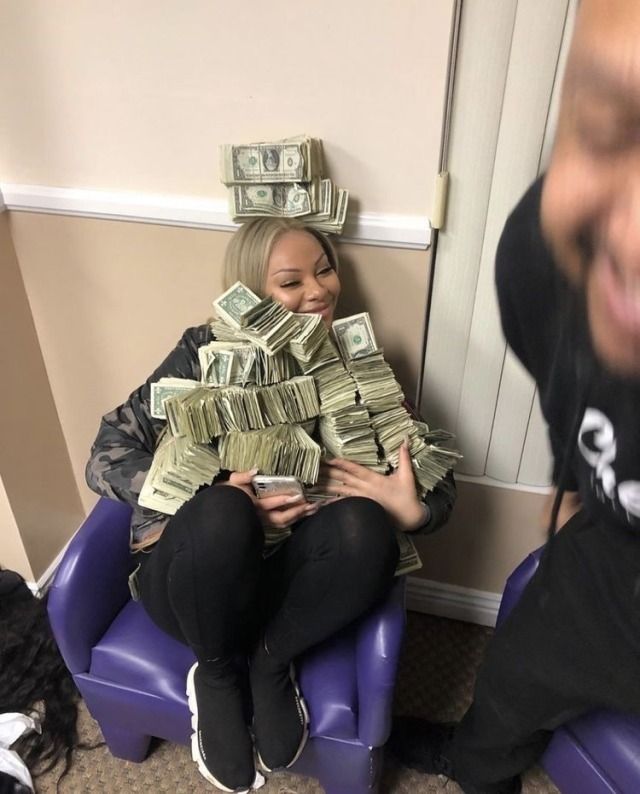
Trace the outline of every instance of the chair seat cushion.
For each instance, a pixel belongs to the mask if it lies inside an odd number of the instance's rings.
[[[638,791],[638,781],[640,781],[640,717],[633,715],[601,710],[572,721],[564,727],[584,749],[598,766],[603,769],[621,792]]]
[[[186,709],[185,681],[188,670],[195,660],[191,649],[169,636],[154,624],[140,603],[129,600],[92,651],[90,672],[92,676],[163,698],[184,703]],[[347,632],[341,632],[314,650],[313,654],[304,657],[300,664],[300,684],[311,715],[311,735],[357,741],[357,697],[354,637]]]
[[[195,658],[190,648],[169,636],[154,624],[140,603],[129,600],[92,651],[90,673],[97,677],[170,700],[183,702],[187,709],[187,700],[185,690],[186,675]]]

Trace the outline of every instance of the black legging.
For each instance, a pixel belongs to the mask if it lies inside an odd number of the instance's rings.
[[[248,652],[259,634],[264,633],[269,652],[284,664],[340,629],[365,612],[389,591],[398,556],[392,521],[382,506],[366,498],[348,498],[328,504],[295,525],[292,535],[270,556],[263,557],[263,531],[250,498],[241,490],[231,486],[216,485],[203,490],[182,507],[170,521],[152,552],[143,555],[138,577],[143,605],[156,624],[192,648],[199,662],[227,659],[234,654]]]

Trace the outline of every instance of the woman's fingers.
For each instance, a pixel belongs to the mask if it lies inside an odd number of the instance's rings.
[[[234,485],[242,486],[251,485],[251,482],[254,476],[258,473],[258,469],[253,469],[248,471],[242,472],[232,472],[229,478],[228,482]]]
[[[300,494],[292,495],[283,495],[282,494],[262,498],[258,500],[258,505],[266,512],[286,507],[295,504],[302,503],[306,504],[304,497]]]

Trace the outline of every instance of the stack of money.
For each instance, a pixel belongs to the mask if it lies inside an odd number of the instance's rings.
[[[354,381],[341,360],[337,360],[322,364],[309,372],[314,378],[320,402],[321,414],[329,414],[351,405],[355,405],[357,401],[356,386]]]
[[[306,224],[328,233],[341,233],[345,223],[349,195],[347,190],[336,188],[330,179],[323,177],[322,142],[318,139],[301,136],[271,143],[265,142],[239,145],[225,144],[220,147],[220,167],[221,181],[229,187],[229,211],[234,221],[239,222],[254,217],[303,217]]]
[[[294,314],[299,325],[299,331],[289,342],[289,350],[291,354],[296,360],[302,364],[310,364],[314,358],[315,355],[328,337],[328,333],[322,317],[317,314]]]
[[[400,551],[399,559],[395,571],[395,576],[406,575],[422,568],[422,562],[412,539],[408,534],[397,530],[396,537]]]
[[[244,342],[220,341],[216,340],[198,348],[198,354],[201,371],[201,380],[203,384],[219,387],[233,385],[244,386],[251,382],[255,382],[255,366],[258,350],[257,346]]]
[[[348,366],[349,371],[354,379],[362,402],[368,406],[372,413],[387,411],[401,404],[404,400],[404,395],[400,386],[394,376],[392,369],[384,359],[382,351],[378,351],[372,354],[355,358],[349,361]]]
[[[176,436],[184,436],[191,443],[208,444],[213,438],[229,431],[246,431],[265,428],[276,424],[289,423],[303,424],[319,415],[319,404],[314,379],[309,376],[299,376],[268,386],[249,386],[245,388],[234,386],[219,388],[202,386],[166,399],[164,405],[172,434]]]
[[[140,505],[172,516],[181,505],[193,497],[199,488],[210,483],[220,470],[220,463],[217,453],[208,445],[190,444],[185,437],[165,434],[161,439],[154,456],[151,468],[146,478],[138,500]]]
[[[315,482],[318,476],[321,453],[320,446],[297,424],[281,424],[261,430],[245,432],[232,431],[222,436],[219,445],[219,453],[222,468],[232,471],[247,471],[256,467],[262,474],[275,475],[287,474],[307,483]]]
[[[352,405],[331,413],[322,415],[319,424],[319,434],[326,451],[330,456],[344,458],[366,466],[375,466],[379,463],[378,450],[374,430],[371,425],[369,412],[365,405]]]
[[[164,402],[167,399],[178,395],[187,393],[200,386],[199,382],[194,380],[177,378],[168,378],[164,377],[151,385],[151,416],[160,419],[166,419],[166,412]]]
[[[269,296],[261,299],[239,281],[234,284],[213,302],[218,318],[223,320],[237,331],[241,330],[246,338],[270,354],[274,354],[284,348],[292,337],[299,333],[299,326],[293,313]]]
[[[392,409],[372,415],[371,421],[377,440],[381,447],[386,461],[394,467],[397,467],[399,450],[405,440],[409,438],[409,450],[412,457],[424,448],[425,444],[418,432],[411,417],[403,405],[398,405]]]
[[[294,358],[287,349],[281,350],[276,353],[271,355],[267,354],[264,350],[258,349],[256,360],[255,372],[256,384],[260,386],[265,385],[272,385],[295,377],[302,373]]]
[[[260,184],[298,182],[307,183],[322,175],[323,167],[322,144],[319,139],[303,136],[298,136],[271,143],[266,142],[238,145],[223,144],[220,148],[220,168],[221,180],[225,185],[246,184]]]
[[[362,313],[334,322],[331,337],[318,316],[295,315],[270,299],[266,303],[239,282],[214,303],[220,314],[214,328],[224,337],[199,348],[202,383],[180,379],[162,379],[151,386],[153,412],[159,418],[166,415],[172,446],[164,443],[158,448],[139,503],[171,514],[221,467],[236,472],[255,468],[267,476],[290,475],[306,484],[308,500],[332,500],[319,476],[321,456],[346,458],[383,474],[397,467],[400,447],[407,438],[418,491],[422,495],[436,487],[461,456],[448,446],[453,437],[444,430],[432,430],[423,422],[416,421],[404,407],[402,391],[376,342],[368,313]],[[402,551],[398,572],[414,570],[421,564],[409,537],[399,536]],[[263,325],[254,318],[265,306],[267,317],[278,318]],[[269,533],[268,543],[278,543],[288,531]]]
[[[192,444],[208,444],[212,437],[220,435],[224,429],[219,417],[212,388],[200,385],[199,387],[185,394],[181,394],[165,399],[164,404],[168,422],[171,432],[174,436],[183,436]]]

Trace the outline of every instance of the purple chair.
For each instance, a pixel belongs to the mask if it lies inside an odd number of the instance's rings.
[[[576,719],[557,729],[541,760],[541,764],[563,794],[637,794],[640,790],[640,717],[607,710],[598,710]],[[516,568],[507,581],[497,620],[498,624],[506,617],[518,600],[525,587],[537,569],[542,551],[542,547],[532,553]],[[615,660],[612,660],[612,674],[615,675]]]
[[[130,508],[126,504],[102,498],[69,544],[49,592],[48,611],[55,639],[91,714],[98,723],[114,756],[140,763],[146,757],[151,736],[189,745],[191,730],[185,687],[186,674],[195,659],[190,649],[156,628],[140,604],[131,600],[127,580],[134,564],[129,549]],[[390,731],[392,702],[399,656],[405,628],[404,578],[397,580],[387,601],[357,622],[304,655],[299,664],[300,684],[311,714],[310,739],[292,770],[318,779],[328,794],[361,794],[378,791],[384,746]]]

